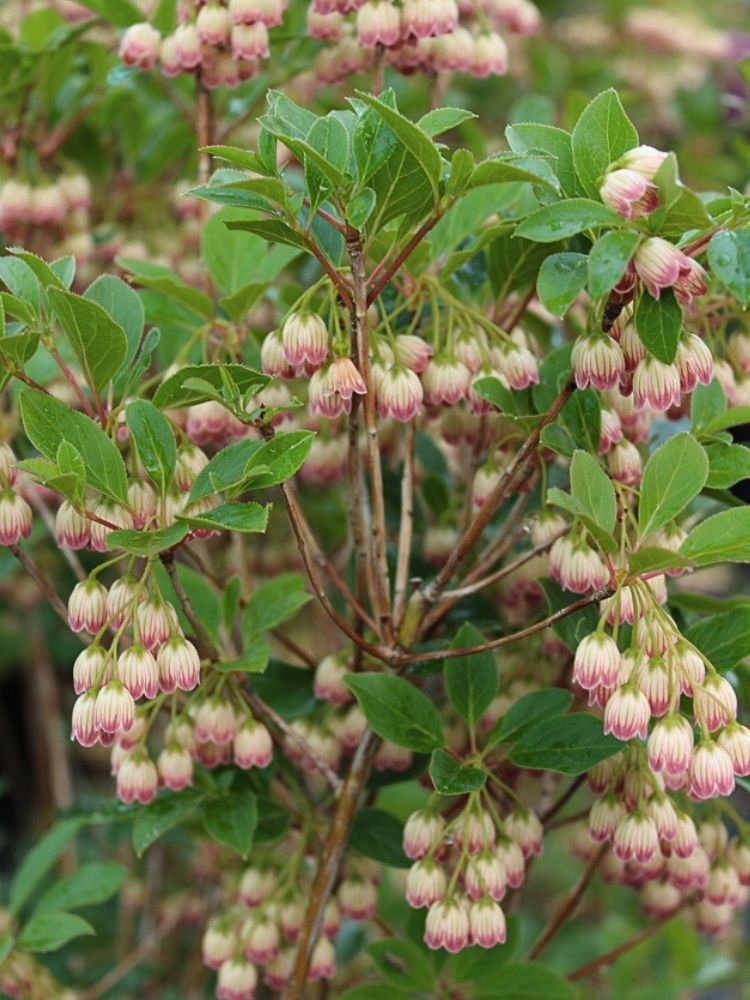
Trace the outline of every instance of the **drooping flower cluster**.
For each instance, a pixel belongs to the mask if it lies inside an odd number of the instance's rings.
[[[508,889],[519,889],[525,879],[525,861],[542,850],[542,827],[536,815],[520,805],[500,821],[494,808],[488,812],[473,795],[463,810],[448,823],[439,812],[427,809],[412,814],[404,829],[403,852],[416,863],[409,870],[406,882],[406,899],[412,907],[428,907],[424,938],[429,947],[455,953],[471,945],[489,948],[506,941],[506,920],[499,904]]]
[[[313,0],[307,14],[307,35],[327,44],[313,66],[321,83],[338,82],[353,74],[365,72],[372,68],[376,49],[384,49],[387,63],[401,72],[463,72],[479,77],[507,73],[508,48],[498,29],[522,36],[537,33],[542,20],[532,0],[484,0],[479,16],[472,4],[448,0],[405,0],[399,5],[390,0]],[[158,65],[163,74],[198,73],[205,87],[234,87],[254,77],[269,54],[269,30],[282,25],[287,0],[211,0],[207,4],[184,0],[179,6],[180,23],[174,32],[164,36],[149,22],[134,23],[123,35],[119,53],[125,64],[149,71]]]
[[[203,963],[217,972],[217,1000],[253,1000],[260,977],[270,990],[279,991],[285,989],[294,965],[296,943],[303,925],[304,907],[301,902],[309,891],[314,871],[308,862],[305,836],[295,833],[287,836],[276,846],[265,853],[242,871],[205,930],[202,942]],[[333,978],[335,967],[334,943],[344,919],[359,921],[371,919],[375,915],[380,866],[365,858],[351,858],[334,896],[327,904],[323,916],[322,933],[313,950],[307,982]]]

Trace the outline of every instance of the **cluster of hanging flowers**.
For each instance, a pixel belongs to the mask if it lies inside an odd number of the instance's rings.
[[[464,0],[405,0],[400,5],[389,0],[311,0],[307,15],[307,35],[325,43],[313,65],[320,82],[331,83],[371,69],[377,48],[384,50],[387,63],[402,72],[464,72],[480,77],[507,72],[508,48],[499,30],[523,36],[538,32],[542,20],[532,0],[483,0],[478,11]],[[120,55],[125,64],[149,71],[158,66],[165,76],[198,72],[205,87],[234,87],[254,77],[269,54],[269,30],[282,25],[288,0],[182,0],[178,7],[179,24],[173,32],[164,36],[147,20],[130,26],[121,38]]]
[[[252,1000],[260,980],[272,991],[284,990],[294,966],[296,945],[304,920],[304,902],[310,891],[315,872],[306,856],[306,838],[294,831],[271,848],[255,848],[253,865],[240,871],[224,892],[219,908],[209,922],[202,938],[202,958],[205,965],[217,973],[216,1000]],[[380,865],[365,858],[349,859],[336,892],[325,907],[320,937],[313,950],[307,978],[308,983],[332,979],[335,973],[334,943],[344,920],[363,921],[373,918],[376,911]]]

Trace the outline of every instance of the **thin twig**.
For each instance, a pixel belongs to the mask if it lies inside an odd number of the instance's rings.
[[[311,253],[319,263],[334,285],[345,307],[351,311],[353,307],[352,293],[348,284],[341,274],[336,270],[326,256],[320,249],[311,234],[302,229],[298,232]]]
[[[94,985],[80,994],[80,1000],[96,1000],[105,995],[153,952],[157,949],[163,939],[175,929],[182,917],[181,908],[177,908],[149,933],[143,939],[134,950],[127,955],[106,975]]]
[[[566,897],[562,900],[552,916],[548,924],[531,947],[526,957],[529,961],[536,958],[556,935],[578,905],[589,885],[597,868],[609,847],[606,843],[601,846],[588,862],[576,883]]]
[[[563,387],[554,401],[519,450],[514,459],[486,499],[434,581],[421,592],[423,616],[442,593],[453,574],[469,552],[480,539],[487,525],[501,505],[510,494],[516,480],[539,445],[542,430],[556,419],[575,389],[575,384],[571,379]]]
[[[465,647],[401,654],[397,658],[398,664],[402,666],[414,663],[430,662],[468,656],[509,645],[555,624],[566,617],[590,605],[612,596],[612,588],[606,587],[589,596],[580,599],[537,622],[513,633],[490,640],[483,643]]]
[[[95,413],[89,401],[86,397],[81,388],[78,380],[52,343],[47,343],[45,346],[57,364],[66,380],[72,388],[80,403],[84,411],[91,419],[95,419]]]
[[[294,743],[324,777],[335,792],[339,793],[343,784],[342,780],[304,738],[255,692],[251,690],[242,690],[242,694],[252,709],[258,714],[265,716],[283,735],[288,740]]]
[[[307,905],[304,922],[299,934],[294,968],[287,986],[282,995],[282,1000],[300,1000],[304,993],[310,958],[320,933],[326,904],[330,898],[337,879],[361,793],[369,775],[373,759],[380,744],[379,738],[368,728],[360,742],[341,790]]]
[[[568,980],[575,981],[585,978],[600,968],[609,965],[622,955],[630,951],[644,941],[653,936],[678,915],[679,909],[670,914],[660,917],[636,934],[604,954],[568,974]]]
[[[384,259],[373,271],[369,278],[370,290],[367,295],[367,306],[375,301],[391,279],[427,234],[440,220],[442,213],[438,212],[429,219],[416,231],[402,250],[392,261],[388,262]]]
[[[488,575],[464,586],[445,592],[444,598],[463,598],[493,585],[514,572],[532,559],[548,550],[557,538],[566,532],[561,532],[551,540],[544,542],[521,554],[514,560]]]
[[[415,425],[413,421],[407,425],[404,444],[404,463],[401,487],[401,512],[394,593],[394,606],[393,615],[395,627],[398,629],[405,614],[413,530],[414,486],[415,462]]]
[[[540,817],[541,822],[545,825],[571,800],[585,780],[585,774],[581,774],[574,779],[567,789]]]
[[[206,653],[214,658],[219,655],[214,643],[208,635],[202,623],[198,617],[185,590],[178,574],[173,552],[167,552],[161,553],[161,559],[183,611],[193,630],[195,638]]]
[[[363,411],[369,471],[372,518],[372,543],[376,618],[381,624],[383,638],[388,642],[392,637],[392,625],[390,603],[390,585],[387,555],[384,491],[378,431],[374,385],[371,373],[367,307],[367,284],[364,255],[360,232],[350,228],[347,233],[346,246],[351,265],[353,288],[353,304],[350,308],[354,335],[356,339],[359,368],[366,390],[361,405]]]
[[[61,620],[69,627],[67,610],[65,605],[55,590],[51,582],[45,573],[28,552],[17,544],[12,544],[8,546],[12,553],[30,576],[34,579],[40,591]],[[78,638],[85,644],[89,644],[91,640],[83,633],[77,633]]]

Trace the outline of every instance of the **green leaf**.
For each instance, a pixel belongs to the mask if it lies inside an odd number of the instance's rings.
[[[60,278],[44,260],[35,254],[26,251],[19,248],[11,247],[10,251],[16,257],[24,261],[34,273],[39,281],[43,288],[47,289],[51,287],[58,289],[66,288]]]
[[[703,429],[706,434],[713,434],[720,431],[743,424],[750,423],[750,406],[739,406],[730,408],[724,412],[719,413],[712,417]]]
[[[263,296],[269,288],[269,282],[251,282],[244,285],[231,295],[221,297],[219,301],[222,308],[232,320],[241,321],[245,315]]]
[[[347,204],[346,217],[349,224],[356,229],[361,229],[365,226],[373,211],[376,205],[376,195],[372,188],[365,187]]]
[[[556,161],[556,171],[560,181],[562,190],[568,197],[576,195],[576,179],[573,163],[570,134],[564,130],[550,125],[523,122],[511,125],[506,128],[505,134],[511,149],[518,153],[526,153],[541,152],[552,155]]]
[[[254,676],[252,681],[253,687],[260,697],[284,718],[290,720],[308,716],[317,703],[313,693],[313,682],[312,671],[273,660],[264,674]]]
[[[700,523],[691,531],[679,550],[680,554],[692,560],[698,567],[720,562],[750,562],[750,507],[740,507],[721,512]]]
[[[21,950],[33,953],[47,953],[57,951],[70,941],[83,935],[94,935],[95,931],[90,923],[77,915],[60,911],[49,911],[33,915],[21,932],[18,939],[18,946]]]
[[[727,403],[725,395],[720,383],[714,378],[709,385],[697,385],[691,397],[690,412],[693,431],[698,437],[705,432],[708,426],[714,419],[723,417],[727,409]],[[750,407],[747,414],[750,418]]]
[[[325,162],[327,166],[335,171],[332,175],[328,169],[325,178],[318,164],[320,160],[311,158],[309,154],[304,157],[305,177],[312,207],[317,206],[323,194],[331,190],[331,180],[339,192],[345,185],[345,172],[349,159],[349,138],[347,130],[343,123],[331,113],[316,120],[308,133],[306,142]]]
[[[134,822],[132,836],[133,847],[137,856],[141,857],[147,848],[167,832],[187,818],[195,809],[203,797],[203,792],[194,787],[178,792],[163,792],[153,801],[138,811]]]
[[[429,768],[429,775],[437,792],[445,796],[459,795],[477,791],[486,783],[487,775],[484,771],[469,765],[463,765],[447,752],[441,749],[436,749],[432,755]]]
[[[173,480],[176,462],[176,446],[174,434],[170,423],[152,403],[144,400],[137,400],[127,405],[125,413],[126,423],[133,438],[140,462],[161,496],[165,495]]]
[[[656,547],[648,546],[639,549],[629,555],[628,566],[631,574],[636,576],[652,572],[662,572],[674,569],[692,567],[692,561],[672,551]]]
[[[214,668],[223,673],[231,673],[237,671],[247,673],[261,674],[266,670],[270,660],[272,651],[269,643],[262,639],[256,637],[248,644],[237,658],[230,660],[220,660],[214,663]]]
[[[750,478],[750,448],[739,444],[719,444],[708,444],[705,449],[707,453],[710,467],[706,484],[709,488],[720,489],[728,488],[745,479]]]
[[[589,288],[592,298],[597,299],[609,293],[622,276],[639,240],[639,233],[623,230],[613,230],[602,235],[592,246],[588,259],[589,279],[588,277]]]
[[[747,306],[750,302],[750,231],[745,229],[715,233],[708,246],[708,261],[713,271],[742,305]]]
[[[104,274],[99,276],[85,291],[84,298],[101,306],[114,321],[120,324],[126,334],[127,342],[127,352],[123,362],[123,367],[127,366],[133,361],[142,337],[145,317],[143,304],[139,296],[132,288],[119,278],[113,275]]]
[[[26,855],[14,875],[9,888],[8,905],[11,913],[16,916],[38,884],[84,825],[84,818],[74,817],[61,820],[39,839],[34,846]]]
[[[601,405],[598,394],[593,388],[582,390],[576,390],[565,404],[561,413],[561,420],[579,447],[593,454],[598,454],[601,419]]]
[[[543,261],[537,280],[537,291],[539,299],[546,309],[555,316],[562,317],[578,296],[586,283],[588,271],[588,258],[584,254],[564,252],[549,256]]]
[[[137,274],[134,278],[135,283],[149,289],[167,298],[172,299],[186,306],[205,319],[210,319],[213,315],[213,305],[210,298],[203,292],[186,284],[175,275],[153,275]]]
[[[223,531],[227,530],[248,533],[262,533],[266,531],[270,506],[263,506],[255,502],[238,503],[223,503],[205,513],[192,515],[188,513],[177,516],[177,520],[195,529]]]
[[[622,750],[622,744],[612,736],[603,734],[601,721],[588,713],[577,713],[573,715],[560,716],[538,722],[525,731],[510,751],[509,759],[518,766],[530,769],[548,770],[575,775],[583,773],[601,761]]]
[[[390,985],[397,989],[433,995],[436,979],[431,962],[424,950],[410,940],[391,937],[368,945],[366,949],[377,969]]]
[[[463,109],[448,107],[443,107],[428,112],[418,121],[417,126],[431,138],[457,127],[466,121],[478,117],[471,112]]]
[[[559,181],[551,165],[549,158],[537,157],[521,157],[511,154],[498,154],[477,164],[467,184],[468,189],[499,184],[528,182],[558,191],[560,186]]]
[[[265,241],[291,247],[309,252],[308,247],[303,237],[288,225],[277,219],[251,221],[235,220],[224,223],[227,229],[233,232],[238,231],[247,232],[260,236]]]
[[[586,193],[593,198],[598,197],[598,186],[603,175],[611,164],[629,150],[638,145],[638,134],[625,113],[617,93],[611,89],[600,94],[591,101],[581,114],[572,132],[571,141],[574,166],[579,179]]]
[[[109,498],[128,506],[126,470],[121,456],[115,444],[96,423],[84,414],[70,409],[65,403],[39,390],[25,388],[18,399],[25,431],[29,439],[36,449],[52,461],[56,460],[60,443],[67,441],[74,446],[83,459],[88,473],[88,482],[90,486]]]
[[[581,198],[576,198],[557,202],[539,209],[523,220],[516,230],[515,236],[543,243],[554,242],[603,225],[616,226],[623,224],[621,217],[601,203]]]
[[[345,677],[345,682],[355,696],[372,729],[385,739],[417,752],[429,752],[443,745],[442,723],[435,706],[423,693],[402,678],[383,674],[367,673],[363,674],[350,674]]]
[[[312,599],[312,595],[305,590],[305,582],[301,575],[296,573],[284,573],[257,587],[252,594],[243,614],[243,634],[247,644],[255,637],[292,619],[302,607]]]
[[[642,537],[654,532],[681,513],[703,488],[707,480],[709,469],[709,462],[705,451],[689,433],[683,432],[671,438],[652,453],[644,469],[641,485],[641,494],[638,516],[639,530]]]
[[[187,525],[183,523],[176,523],[167,528],[148,531],[142,531],[134,529],[127,529],[111,531],[107,536],[107,547],[109,551],[123,550],[135,555],[147,558],[152,558],[162,552],[172,548],[177,545],[186,537],[189,532]]]
[[[394,108],[375,97],[358,91],[357,96],[365,103],[375,109],[399,140],[417,161],[424,173],[432,190],[433,202],[437,202],[439,197],[438,186],[442,171],[442,161],[437,148],[428,135]]]
[[[468,725],[470,731],[474,731],[478,720],[498,693],[498,670],[494,655],[491,651],[487,652],[447,659],[444,664],[444,679],[448,696],[454,709]],[[450,648],[454,649],[481,644],[485,639],[481,632],[470,623],[465,622],[451,642]]]
[[[245,474],[250,489],[265,489],[290,479],[297,471],[306,459],[315,436],[313,432],[304,430],[278,433],[274,438],[262,444],[252,455],[246,465]]]
[[[34,273],[27,263],[15,257],[5,256],[0,259],[0,279],[14,296],[30,309],[33,314],[38,316],[41,308],[41,292],[39,283]]]
[[[574,986],[559,973],[536,963],[524,963],[511,964],[504,966],[496,981],[489,988],[480,987],[473,1000],[573,1000],[578,995]]]
[[[487,739],[486,747],[490,748],[502,743],[515,741],[528,729],[538,722],[551,719],[565,714],[573,701],[573,696],[570,691],[560,688],[551,688],[528,693],[517,700],[497,723]]]
[[[98,14],[117,27],[124,28],[143,20],[143,13],[129,0],[80,0],[81,5]]]
[[[577,449],[573,456],[570,473],[572,495],[596,524],[605,532],[610,534],[614,531],[617,509],[614,487],[610,478],[604,471],[599,462],[586,452]]]
[[[697,647],[713,664],[721,672],[726,672],[735,668],[739,662],[747,657],[750,646],[750,606],[736,608],[728,613],[713,615],[702,619],[690,627],[686,633],[686,638]]]
[[[202,815],[204,826],[210,837],[219,843],[229,847],[235,851],[245,860],[251,849],[258,820],[258,814],[256,797],[252,791],[246,790],[239,792],[233,792],[221,798],[207,801],[203,806]]]
[[[671,289],[663,289],[659,300],[655,300],[645,290],[641,295],[635,308],[635,322],[637,333],[647,350],[663,363],[670,364],[674,361],[683,322],[682,309]]]
[[[371,858],[389,866],[399,868],[409,868],[411,863],[406,857],[402,849],[403,825],[393,814],[381,810],[365,808],[357,811],[349,839],[349,847],[366,857]]]
[[[224,145],[210,145],[201,148],[215,158],[229,162],[239,167],[256,172],[261,173],[259,158],[256,153],[241,148]]]
[[[58,880],[44,894],[37,905],[35,913],[52,910],[67,910],[102,903],[116,894],[123,883],[126,873],[124,866],[116,862],[92,861],[84,865],[76,871]]]
[[[48,298],[78,359],[87,382],[99,394],[121,366],[128,353],[128,341],[124,329],[97,303],[59,288],[49,287]]]
[[[259,392],[272,381],[269,377],[247,366],[238,364],[202,364],[186,366],[165,380],[158,388],[153,398],[154,405],[160,408],[179,408],[194,405],[219,397],[224,389],[224,376],[228,376],[239,394],[243,395]],[[196,385],[198,381],[207,385],[205,389]],[[185,385],[190,380],[191,386]]]

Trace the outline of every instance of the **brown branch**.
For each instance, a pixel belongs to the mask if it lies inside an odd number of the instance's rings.
[[[123,979],[138,965],[157,949],[161,942],[176,928],[182,917],[182,911],[178,906],[164,920],[148,933],[132,952],[127,955],[97,983],[80,994],[80,1000],[97,1000],[106,994],[119,982]]]
[[[322,208],[318,206],[315,211],[321,218],[343,235],[347,230],[346,224]],[[303,203],[308,207],[310,207],[310,200],[306,197]]]
[[[609,965],[622,955],[632,950],[641,943],[654,935],[660,930],[678,914],[679,910],[658,918],[649,925],[614,948],[588,963],[568,974],[568,980],[575,981],[585,978],[600,968]]]
[[[358,646],[375,658],[387,663],[392,661],[392,653],[382,646],[371,643],[360,636],[356,629],[339,614],[326,594],[324,586],[320,578],[314,556],[310,551],[309,542],[303,527],[304,520],[294,491],[288,481],[280,486],[295,537],[313,592],[326,613],[341,631]]]
[[[401,514],[394,593],[394,609],[393,616],[396,629],[401,625],[406,608],[407,592],[413,531],[415,460],[415,424],[413,420],[407,425],[404,444],[404,464],[401,487]]]
[[[316,659],[296,642],[284,634],[281,629],[271,629],[271,634],[275,639],[303,662],[309,668],[314,669],[317,665]]]
[[[51,582],[45,573],[28,552],[17,544],[12,544],[7,547],[35,582],[40,591],[60,619],[68,626],[68,616],[66,607],[54,588]],[[76,633],[81,642],[88,645],[92,640],[84,633]]]
[[[64,377],[71,387],[76,395],[84,411],[91,419],[95,419],[95,413],[90,403],[83,392],[77,379],[71,370],[52,343],[48,342],[45,346],[58,365]]]
[[[539,818],[544,826],[571,800],[585,780],[585,774],[578,775],[567,789]]]
[[[379,738],[368,728],[360,742],[341,790],[307,905],[304,922],[299,934],[294,968],[288,984],[282,995],[283,1000],[300,1000],[304,993],[311,954],[319,936],[325,907],[332,894],[336,882],[362,790],[368,778],[373,760],[380,743]]]
[[[542,430],[556,419],[575,389],[575,382],[571,379],[563,387],[554,401],[519,450],[514,459],[484,502],[436,578],[425,590],[421,591],[422,615],[434,604],[443,591],[457,568],[481,537],[486,527],[498,509],[510,494],[516,480],[539,445]]]
[[[326,256],[320,249],[312,236],[304,230],[300,229],[299,234],[310,252],[317,260],[334,285],[344,305],[349,311],[353,311],[352,291],[345,279],[333,266]]]
[[[477,592],[493,585],[514,572],[535,557],[547,551],[557,538],[561,537],[565,532],[561,532],[551,540],[540,544],[522,553],[514,560],[490,574],[464,586],[445,592],[445,599],[454,598],[459,599]]]
[[[350,228],[347,233],[346,245],[351,264],[353,288],[353,304],[350,309],[353,335],[356,341],[359,370],[366,388],[361,405],[364,417],[369,473],[372,519],[372,542],[374,585],[374,596],[376,617],[381,624],[383,638],[389,641],[392,637],[389,572],[387,558],[386,529],[384,491],[377,423],[375,392],[371,371],[367,308],[367,285],[364,256],[360,232]]]
[[[403,654],[399,654],[397,661],[400,666],[416,663],[429,662],[467,656],[503,647],[527,637],[555,624],[559,621],[581,609],[612,596],[612,588],[606,587],[589,596],[580,599],[539,621],[516,632],[493,639],[480,644],[465,647]]]
[[[214,658],[218,657],[219,652],[203,626],[194,609],[178,575],[173,551],[167,551],[162,553],[160,557],[171,582],[173,588],[184,613],[193,630],[195,638],[206,654]]]
[[[562,900],[552,916],[548,924],[531,947],[526,957],[529,961],[536,958],[556,935],[574,911],[584,895],[590,883],[597,868],[609,847],[606,843],[601,845],[597,851],[588,862],[576,883],[566,897]]]
[[[373,271],[368,281],[372,286],[367,295],[367,306],[375,301],[391,279],[431,229],[435,226],[442,216],[442,212],[438,212],[429,219],[416,231],[402,250],[391,262],[382,261]]]
[[[258,714],[265,716],[283,735],[287,740],[294,743],[324,777],[334,791],[339,794],[342,786],[342,780],[325,761],[295,729],[291,726],[269,705],[253,691],[243,689],[241,693],[252,709]]]

